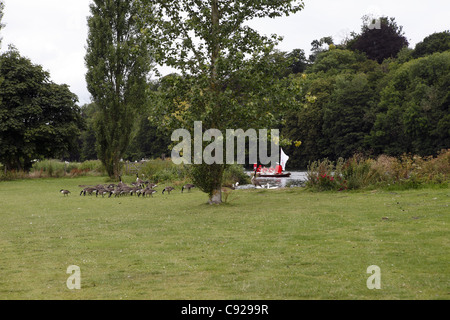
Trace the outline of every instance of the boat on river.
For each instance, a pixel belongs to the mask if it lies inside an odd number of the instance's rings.
[[[292,173],[288,172],[280,173],[268,173],[262,174],[264,173],[257,174],[258,177],[271,178],[281,178],[290,177]]]
[[[276,164],[278,165],[274,168],[272,167],[270,168],[266,168],[261,166],[257,167],[256,163],[254,166],[255,173],[257,177],[266,178],[283,178],[290,177],[292,173],[283,171],[285,170],[286,163],[290,157],[285,154],[283,150],[281,148],[280,164]]]

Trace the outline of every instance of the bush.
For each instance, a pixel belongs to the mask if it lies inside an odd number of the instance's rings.
[[[5,173],[3,169],[0,173],[0,180],[32,179],[41,178],[48,178],[71,177],[90,175],[105,175],[105,169],[99,160],[86,161],[82,163],[72,162],[64,162],[52,159],[48,159],[44,160],[36,161],[29,172],[12,170]]]
[[[360,155],[355,155],[346,161],[340,160],[340,163],[338,160],[337,171],[337,177],[342,177],[343,180],[346,181],[346,185],[348,189],[359,189],[367,187],[376,183],[379,181],[379,175],[377,171],[373,167],[374,160],[364,158]]]
[[[39,177],[61,177],[71,170],[76,167],[73,163],[69,169],[67,163],[56,160],[50,159],[46,160],[38,161],[34,163],[30,172],[32,175],[36,175],[36,172],[39,172]]]
[[[102,164],[100,160],[87,160],[80,164],[79,163],[78,169],[87,172],[98,172],[96,173],[106,174],[106,171],[103,164]]]
[[[326,159],[310,163],[308,169],[306,186],[312,189],[320,191],[331,190],[361,189],[374,187],[407,189],[418,188],[424,185],[434,184],[447,185],[450,179],[450,149],[448,150],[443,150],[435,157],[422,157],[415,155],[413,156],[405,154],[398,158],[382,155],[375,159],[366,158],[360,155],[355,155],[348,160],[340,159],[335,163]]]
[[[343,178],[339,172],[336,173],[336,167],[333,162],[327,159],[323,159],[325,160],[312,162],[308,166],[307,179],[306,186],[310,188],[318,191],[337,190],[341,191],[347,189],[347,181],[343,179]],[[339,167],[341,164],[341,160],[338,165]]]
[[[153,182],[157,183],[166,182],[170,181],[176,184],[181,183],[185,181],[189,178],[189,173],[187,167],[183,165],[176,165],[169,159],[164,160],[158,159],[146,161],[139,170],[139,174],[142,175],[142,174]]]
[[[241,185],[250,184],[251,182],[249,175],[245,173],[244,168],[243,166],[236,164],[232,165],[230,165],[225,168],[223,176],[223,185],[230,185],[230,186],[236,183],[237,182]]]

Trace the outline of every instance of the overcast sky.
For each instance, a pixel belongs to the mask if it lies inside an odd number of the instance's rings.
[[[72,92],[79,97],[80,105],[90,102],[90,95],[86,88],[85,77],[86,70],[84,61],[87,32],[86,19],[89,14],[89,4],[92,0],[4,0],[5,8],[3,23],[6,24],[0,35],[3,39],[1,51],[6,51],[9,44],[13,44],[21,54],[50,72],[51,80],[59,84],[68,84]],[[290,17],[255,21],[250,25],[264,34],[277,34],[285,38],[278,48],[283,51],[290,51],[297,48],[304,49],[308,55],[313,40],[331,35],[337,44],[352,31],[360,32],[362,15],[371,14],[395,17],[397,23],[402,26],[411,47],[428,35],[450,29],[450,0],[444,0],[316,0],[304,0],[305,6],[304,10]]]

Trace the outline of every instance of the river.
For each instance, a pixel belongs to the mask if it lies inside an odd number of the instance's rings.
[[[291,173],[291,177],[279,178],[275,178],[259,177],[257,178],[261,185],[267,188],[267,186],[270,188],[298,187],[304,186],[307,179],[307,171],[288,171]],[[254,186],[250,184],[251,185],[246,185],[238,186],[237,190],[238,189],[243,189],[254,188]],[[247,174],[252,175],[254,171],[248,171]]]

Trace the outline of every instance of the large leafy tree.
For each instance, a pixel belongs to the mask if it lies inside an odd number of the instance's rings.
[[[445,30],[447,31],[434,33],[424,38],[421,42],[417,43],[412,53],[413,58],[417,58],[432,54],[438,52],[442,52],[450,50],[450,30]]]
[[[396,22],[394,18],[383,17],[379,18],[379,26],[371,24],[370,18],[366,16],[362,18],[365,22],[362,27],[360,34],[354,34],[354,39],[349,41],[348,46],[350,48],[365,53],[369,59],[375,60],[380,63],[385,59],[390,58],[395,58],[401,49],[408,46],[408,41],[404,34],[402,26],[399,26]]]
[[[338,49],[333,49],[319,53],[315,61],[302,76],[306,78],[300,98],[304,107],[291,113],[283,129],[283,134],[288,138],[294,141],[302,140],[301,149],[291,146],[286,149],[291,156],[290,164],[298,168],[306,168],[309,162],[323,158],[336,159],[340,157],[351,157],[354,152],[363,152],[367,150],[366,136],[370,133],[375,117],[376,108],[379,100],[379,83],[383,80],[384,75],[379,64],[367,58],[362,54],[348,50]]]
[[[410,153],[422,155],[430,155],[435,154],[442,149],[449,148],[450,134],[450,95],[449,91],[450,83],[450,51],[440,52],[422,58],[411,60],[392,72],[389,76],[389,81],[382,91],[376,120],[370,136],[371,145],[377,153],[386,153],[392,155],[399,155],[403,153]]]
[[[84,124],[81,117],[80,109],[77,105],[77,97],[69,89],[67,85],[59,85],[51,82],[49,73],[44,71],[40,65],[35,65],[28,59],[21,56],[15,48],[11,48],[0,57],[0,75],[3,80],[0,84],[0,161],[4,164],[6,169],[21,169],[26,170],[30,168],[33,159],[48,158],[53,157],[62,158],[68,155],[70,151],[77,147],[77,139]]]
[[[130,142],[136,117],[136,110],[145,105],[147,80],[150,69],[151,61],[148,47],[144,42],[139,26],[139,17],[135,0],[96,0],[90,5],[91,15],[88,19],[89,30],[87,52],[85,59],[88,70],[86,77],[89,92],[99,111],[97,115],[95,126],[98,152],[99,158],[105,166],[107,172],[110,177],[117,179],[120,174],[120,161]]]
[[[285,0],[269,1],[233,1],[213,0],[209,1],[143,0],[143,8],[149,18],[146,30],[149,41],[155,50],[155,57],[158,63],[175,68],[182,74],[178,77],[170,77],[158,92],[160,104],[156,106],[155,118],[162,119],[158,122],[164,124],[169,128],[193,128],[193,121],[202,121],[204,129],[244,128],[275,125],[277,118],[274,113],[274,106],[285,110],[287,103],[284,94],[286,87],[272,75],[272,70],[280,67],[271,62],[270,55],[279,38],[275,36],[268,37],[260,34],[246,23],[255,18],[275,18],[297,12],[303,8],[302,1]],[[224,164],[201,164],[192,166],[193,176],[198,186],[209,195],[210,203],[221,203],[221,187]]]

